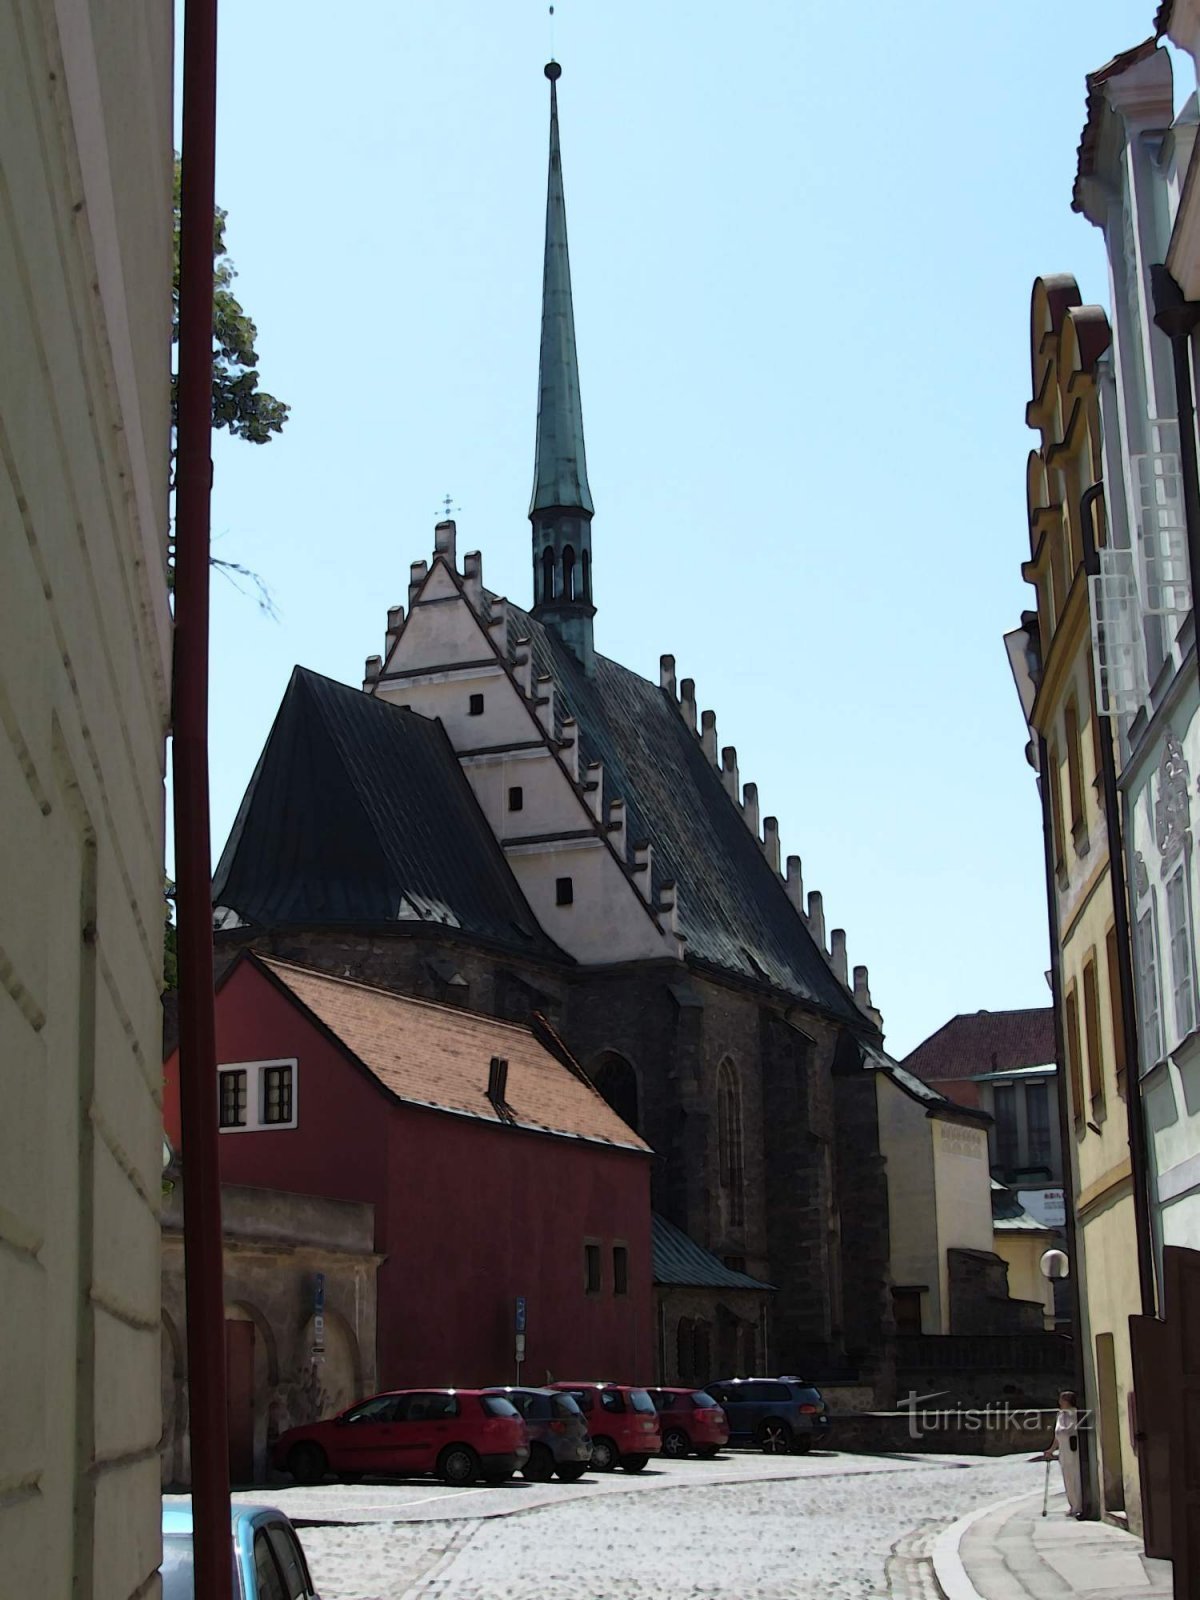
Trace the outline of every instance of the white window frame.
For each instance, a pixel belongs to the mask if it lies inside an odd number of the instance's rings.
[[[1168,941],[1171,975],[1174,1020],[1178,1042],[1188,1036],[1196,1028],[1196,989],[1193,953],[1193,927],[1188,879],[1188,856],[1186,852],[1165,886]],[[1181,997],[1187,994],[1187,1015],[1181,1011]],[[1178,897],[1173,901],[1172,890],[1178,887]],[[1177,919],[1174,913],[1177,907],[1180,914]]]
[[[221,1075],[227,1072],[246,1072],[247,1078],[246,1122],[238,1126],[220,1126],[220,1134],[241,1134],[249,1132],[274,1132],[295,1129],[298,1125],[298,1058],[271,1058],[256,1061],[219,1063],[217,1078],[218,1108],[220,1103]],[[282,1067],[291,1068],[291,1119],[286,1122],[269,1122],[265,1120],[265,1074],[267,1070]]]
[[[1156,905],[1152,894],[1143,901],[1137,917],[1135,945],[1136,955],[1137,1001],[1142,1074],[1148,1072],[1163,1058],[1164,1048],[1162,1017],[1162,1000],[1157,957]],[[1154,1032],[1152,1039],[1149,1024],[1153,1016]],[[1153,1011],[1147,1004],[1148,999],[1153,1001]]]

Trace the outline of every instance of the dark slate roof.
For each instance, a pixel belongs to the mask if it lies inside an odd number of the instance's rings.
[[[1048,1233],[1052,1231],[1038,1221],[1022,1206],[1014,1192],[993,1178],[991,1185],[991,1205],[994,1230],[1001,1232],[1029,1232]]]
[[[785,887],[724,788],[720,777],[668,692],[608,658],[596,655],[594,675],[588,677],[571,651],[548,629],[510,602],[510,654],[521,636],[529,638],[536,673],[554,679],[556,732],[567,717],[576,719],[581,773],[586,763],[603,762],[603,804],[618,798],[625,802],[628,840],[651,842],[654,900],[667,881],[677,884],[680,932],[686,935],[687,960],[720,968],[795,995],[839,1019],[872,1028],[815,943],[790,900]]]
[[[915,1049],[902,1064],[925,1082],[966,1079],[1038,1065],[1054,1064],[1057,1056],[1052,1007],[992,1012],[987,1010],[956,1016]]]
[[[523,896],[478,805],[441,724],[297,666],[219,861],[213,884],[213,905],[231,908],[245,923],[269,927],[296,925],[433,924],[536,955],[566,959],[543,932]]]
[[[986,1125],[992,1122],[990,1114],[980,1109],[961,1106],[901,1065],[882,1050],[864,1042],[860,1044],[864,1066],[870,1069],[880,1070],[905,1093],[918,1102],[925,1105],[929,1116],[945,1115],[959,1121],[966,1119]]]
[[[773,1287],[744,1273],[726,1267],[721,1261],[656,1212],[652,1217],[653,1281],[657,1285],[723,1288],[764,1291]]]

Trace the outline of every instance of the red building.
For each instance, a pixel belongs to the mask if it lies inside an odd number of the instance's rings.
[[[380,1387],[510,1381],[514,1373],[515,1301],[526,1300],[526,1379],[595,1375],[649,1383],[654,1375],[649,1148],[608,1107],[547,1025],[519,1026],[246,954],[225,975],[216,1004],[223,1184],[373,1204],[377,1253],[377,1372]],[[166,1061],[165,1126],[172,1143],[179,1147],[178,1056]],[[296,1306],[298,1328],[311,1308]]]

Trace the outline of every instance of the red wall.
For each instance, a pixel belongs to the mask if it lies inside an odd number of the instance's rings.
[[[512,1382],[514,1297],[527,1299],[526,1381],[593,1376],[643,1382],[653,1381],[653,1318],[648,1158],[581,1141],[533,1134],[464,1117],[397,1104],[314,1027],[295,1004],[246,961],[229,976],[217,997],[217,1044],[220,1063],[297,1057],[297,1129],[220,1135],[223,1182],[373,1202],[376,1208],[376,1248],[386,1256],[378,1278],[378,1367],[381,1386]],[[163,1118],[169,1137],[179,1146],[177,1055],[167,1062]],[[584,1239],[601,1242],[602,1290],[598,1296],[584,1293]],[[629,1294],[613,1295],[612,1242],[629,1246]]]

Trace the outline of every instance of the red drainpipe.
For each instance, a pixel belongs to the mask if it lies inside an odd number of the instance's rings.
[[[225,1387],[222,1239],[219,1174],[212,938],[208,748],[209,574],[212,409],[213,245],[217,40],[217,0],[187,0],[184,24],[183,109],[174,616],[173,761],[180,1043],[179,1047],[189,1399],[196,1594],[208,1600],[231,1600],[230,1504]]]

